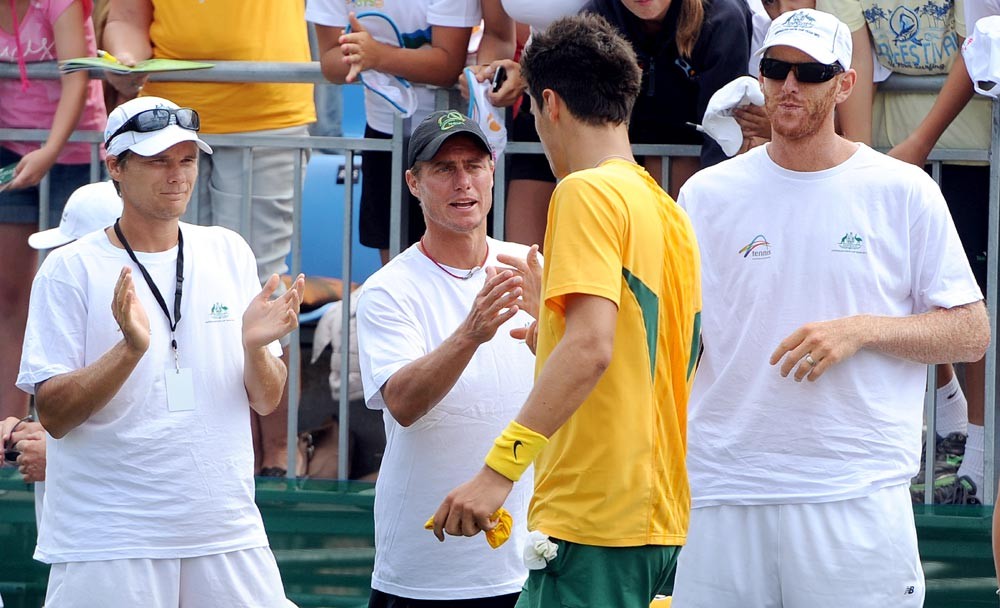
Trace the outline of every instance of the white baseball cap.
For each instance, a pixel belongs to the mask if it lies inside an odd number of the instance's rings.
[[[975,89],[978,93],[994,97],[1000,97],[1000,16],[994,15],[979,19],[976,23],[972,33],[963,44],[962,51],[967,70],[972,80]]]
[[[123,204],[111,181],[103,181],[82,186],[76,189],[67,200],[60,223],[57,227],[29,235],[28,244],[35,249],[50,249],[67,244],[87,234],[110,226],[121,216]]]
[[[194,141],[203,152],[211,154],[212,150],[210,146],[198,138],[196,131],[177,125],[177,115],[171,115],[169,123],[164,128],[143,133],[129,130],[115,136],[119,129],[129,120],[141,112],[159,108],[177,110],[182,109],[171,101],[158,97],[147,96],[135,98],[122,104],[110,113],[104,133],[105,144],[108,154],[116,156],[126,150],[130,150],[142,156],[153,156],[178,143],[189,141]]]
[[[772,22],[760,49],[754,54],[761,57],[770,48],[776,46],[787,46],[795,48],[809,55],[819,62],[825,64],[839,63],[844,70],[850,69],[853,48],[851,35],[848,26],[833,15],[812,9],[800,9],[782,14]]]

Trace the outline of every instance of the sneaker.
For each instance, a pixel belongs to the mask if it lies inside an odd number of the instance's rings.
[[[933,504],[954,504],[977,505],[982,504],[980,499],[976,496],[978,488],[973,480],[967,476],[947,475],[934,480]],[[923,487],[917,493],[911,485],[911,499],[914,504],[923,504],[924,492]]]
[[[937,436],[936,442],[934,476],[935,481],[944,476],[956,474],[963,460],[967,435],[957,432],[953,432],[944,437]],[[926,445],[921,453],[920,467],[917,474],[911,481],[911,485],[922,493],[924,485],[925,471]]]

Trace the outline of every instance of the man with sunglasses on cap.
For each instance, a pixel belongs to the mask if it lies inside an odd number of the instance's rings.
[[[49,254],[33,284],[18,387],[34,395],[40,420],[49,434],[46,495],[35,558],[52,565],[45,605],[53,607],[289,606],[254,500],[250,410],[267,415],[277,404],[287,375],[276,340],[295,329],[303,284],[301,276],[284,296],[270,300],[279,279],[274,274],[261,291],[252,250],[239,235],[223,228],[200,227],[180,222],[197,179],[199,153],[212,151],[198,136],[198,113],[161,98],[145,97],[122,104],[110,114],[105,135],[108,171],[124,202],[121,218],[105,230],[89,234]]]
[[[492,440],[525,399],[532,385],[534,358],[526,345],[510,333],[521,335],[537,313],[533,279],[538,277],[537,249],[488,238],[486,219],[492,204],[494,162],[488,140],[477,124],[457,111],[437,111],[419,123],[411,136],[406,181],[411,193],[419,200],[427,228],[418,243],[407,248],[366,281],[358,306],[359,359],[366,403],[370,409],[382,410],[387,442],[376,488],[375,510],[376,552],[370,608],[401,608],[434,605],[493,608],[513,608],[527,573],[521,557],[526,537],[526,514],[531,492],[531,473],[517,483],[505,504],[513,519],[512,538],[494,550],[481,538],[464,538],[441,545],[423,526],[450,487],[474,473]],[[507,263],[523,268],[523,273],[512,270]]]
[[[851,37],[847,27],[830,14],[804,9],[784,14],[773,22],[761,49],[760,80],[773,137],[771,143],[696,174],[681,190],[680,201],[691,216],[703,260],[704,350],[691,397],[687,464],[693,496],[688,542],[679,559],[674,601],[676,608],[756,606],[827,607],[922,606],[925,592],[908,486],[918,467],[921,442],[921,407],[927,364],[978,360],[989,342],[988,320],[980,293],[940,190],[925,172],[835,134],[833,107],[849,97],[857,76],[850,67]]]

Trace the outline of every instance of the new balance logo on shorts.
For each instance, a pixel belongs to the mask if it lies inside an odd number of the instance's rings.
[[[913,595],[915,592],[915,586],[907,586],[904,592],[904,595]]]

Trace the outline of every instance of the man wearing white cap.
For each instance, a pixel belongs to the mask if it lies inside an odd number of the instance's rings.
[[[266,414],[275,409],[287,376],[276,340],[296,327],[303,277],[284,295],[271,301],[279,277],[273,275],[261,291],[252,250],[239,235],[223,228],[194,226],[180,222],[196,182],[199,150],[210,154],[212,149],[197,137],[198,113],[160,98],[145,97],[122,104],[110,114],[105,135],[107,168],[124,202],[120,221],[50,253],[33,284],[18,387],[35,395],[40,421],[49,433],[46,499],[34,558],[52,564],[45,606],[160,607],[288,606],[255,502],[249,411]]]
[[[69,243],[89,233],[111,226],[122,214],[122,201],[111,180],[84,185],[76,189],[67,200],[60,223],[57,227],[35,233],[29,236],[28,241],[29,246],[35,249],[52,249]]]
[[[939,189],[923,171],[840,137],[834,131],[833,108],[849,96],[857,76],[850,68],[851,38],[847,27],[833,16],[805,8],[776,18],[761,49],[760,80],[773,133],[771,143],[696,174],[681,190],[680,201],[690,214],[702,255],[704,351],[691,395],[687,460],[693,504],[687,547],[680,554],[674,600],[675,607],[783,606],[787,608],[921,606],[925,592],[907,483],[918,469],[921,440],[921,407],[927,364],[980,359],[989,341],[988,321],[980,292]]]

